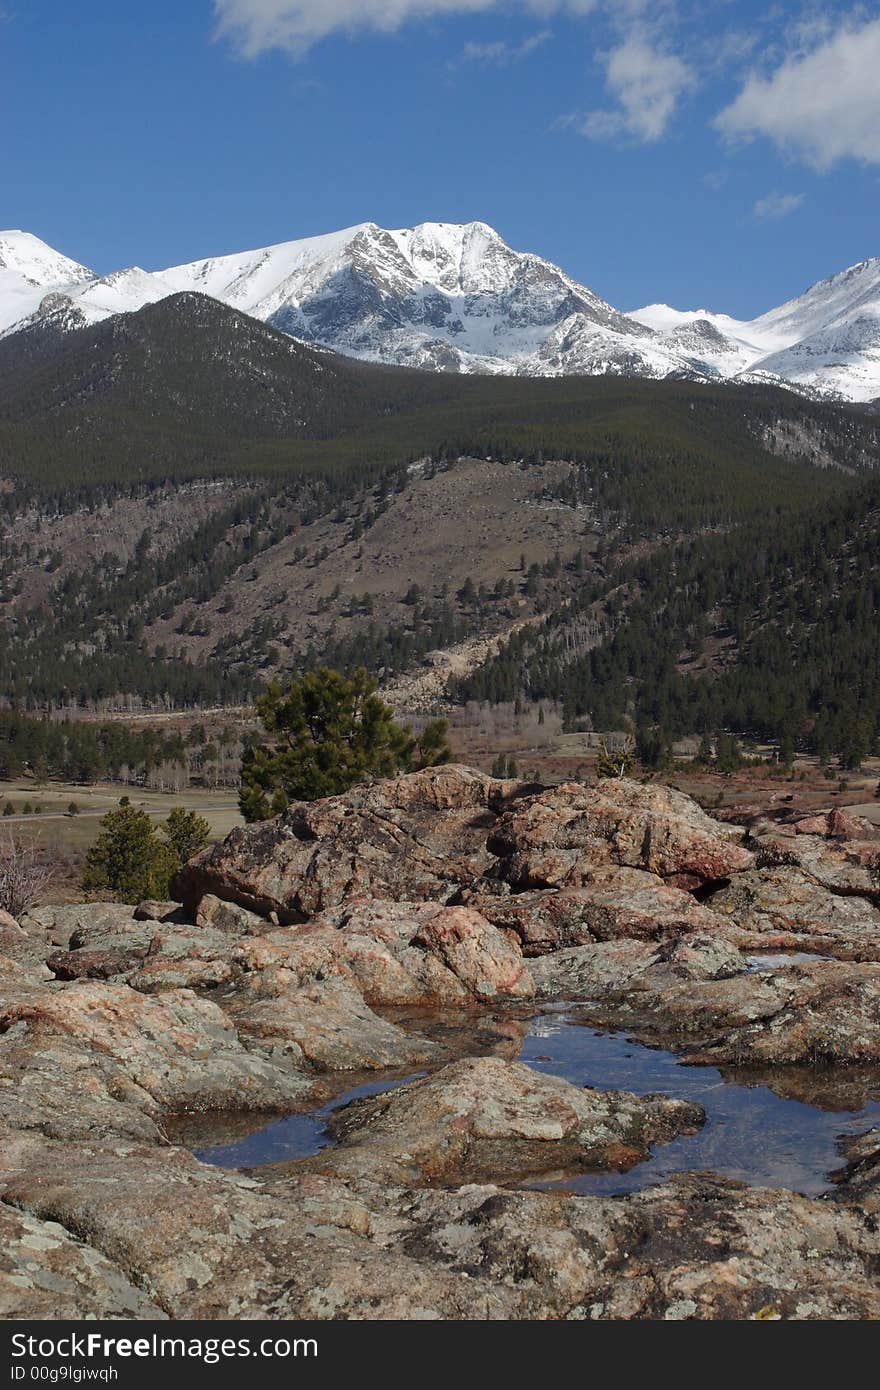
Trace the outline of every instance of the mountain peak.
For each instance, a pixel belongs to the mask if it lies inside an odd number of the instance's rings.
[[[545,258],[513,249],[490,224],[478,219],[466,222],[425,221],[408,228],[386,229],[369,220],[333,232],[204,259],[151,273],[135,266],[100,276],[57,252],[33,234],[15,229],[0,233],[0,335],[41,317],[61,294],[70,302],[62,318],[70,331],[184,292],[205,295],[298,339],[356,357],[429,369],[526,375],[611,374],[657,377],[777,379],[809,392],[828,392],[858,401],[880,396],[880,257],[863,260],[815,284],[798,297],[748,322],[702,308],[685,312],[658,302],[624,315]]]

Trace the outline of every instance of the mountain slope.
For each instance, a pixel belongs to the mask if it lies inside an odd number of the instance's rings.
[[[780,380],[806,393],[862,401],[880,397],[880,259],[864,261],[811,287],[802,295],[748,322],[708,310],[680,311],[658,303],[624,315],[546,259],[511,249],[486,223],[426,223],[409,229],[387,230],[367,222],[333,233],[148,272],[134,266],[101,277],[23,232],[0,233],[0,337],[50,321],[56,329],[68,331],[95,324],[112,315],[132,312],[181,291],[207,295],[300,339],[366,360],[451,372],[530,376],[615,375],[655,378]]]
[[[701,534],[647,556],[627,556],[550,615],[544,628],[524,628],[479,670],[457,686],[458,699],[497,702],[517,700],[560,701],[571,724],[581,717],[601,729],[634,726],[653,733],[654,751],[662,751],[670,736],[733,731],[750,739],[786,740],[827,760],[836,754],[842,768],[854,768],[880,744],[880,653],[875,622],[880,595],[880,479],[874,477],[789,510],[782,527],[774,517],[759,518],[725,532]],[[577,638],[589,619],[599,638],[587,646]]]
[[[724,376],[768,377],[854,401],[868,402],[880,396],[880,257],[861,262],[813,285],[801,295],[748,322],[702,310],[679,311],[658,303],[635,311],[629,316],[663,336],[663,342],[685,348],[696,332],[705,338],[705,355]]]
[[[601,546],[600,570],[622,553],[647,558],[684,534],[719,538],[754,522],[783,537],[797,509],[849,492],[880,454],[880,423],[870,412],[808,400],[772,386],[574,377],[548,379],[422,372],[361,362],[310,347],[203,294],[180,292],[138,311],[68,333],[48,316],[0,342],[0,700],[108,706],[133,699],[161,706],[241,702],[269,675],[283,675],[319,659],[401,675],[429,653],[462,641],[487,640],[575,598]]]
[[[0,419],[50,428],[54,420],[66,432],[82,431],[86,420],[97,430],[102,416],[125,412],[161,420],[178,427],[194,426],[208,435],[320,438],[390,407],[381,390],[388,376],[380,370],[367,372],[358,364],[311,348],[202,294],[176,293],[133,314],[118,314],[73,334],[62,332],[58,324],[30,322],[21,334],[0,341]]]
[[[180,288],[200,289],[306,340],[323,343],[367,359],[444,370],[545,374],[600,370],[603,363],[620,353],[639,367],[638,374],[661,375],[687,367],[683,358],[650,343],[652,336],[547,261],[513,251],[490,227],[478,222],[461,226],[433,223],[393,232],[366,223],[333,235],[279,245],[243,255],[198,262],[162,272],[162,278]],[[571,342],[570,350],[562,353],[549,339],[560,329]]]
[[[17,230],[0,232],[0,334],[37,312],[46,295],[56,292],[78,295],[96,279],[93,272],[57,252],[29,233]]]
[[[865,412],[808,401],[773,387],[630,380],[610,367],[605,375],[522,379],[496,375],[426,372],[365,362],[312,347],[202,294],[181,291],[134,313],[118,315],[71,333],[63,306],[0,340],[0,479],[7,479],[4,506],[18,508],[25,494],[124,487],[172,479],[234,477],[285,478],[307,474],[363,481],[397,471],[423,456],[590,460],[607,505],[624,505],[632,526],[663,526],[663,517],[723,519],[727,505],[707,507],[707,498],[727,498],[743,464],[769,477],[775,455],[796,463],[863,471],[875,466],[879,426]]]

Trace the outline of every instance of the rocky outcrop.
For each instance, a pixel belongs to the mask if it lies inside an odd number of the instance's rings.
[[[566,783],[504,813],[490,835],[489,847],[500,859],[497,874],[516,890],[587,884],[597,868],[610,864],[645,870],[673,884],[691,889],[727,878],[730,874],[752,867],[753,855],[738,842],[738,836],[706,815],[690,798],[666,786],[615,779],[590,787]]]
[[[22,916],[20,924],[27,932],[40,937],[53,946],[66,949],[78,945],[95,944],[94,933],[112,936],[116,927],[127,931],[132,921],[133,910],[129,905],[112,902],[88,902],[90,903],[54,905],[32,908]],[[89,933],[90,940],[75,941],[79,932]]]
[[[518,936],[525,957],[539,956],[571,946],[618,939],[657,941],[696,932],[725,934],[728,923],[711,908],[698,902],[692,895],[643,870],[606,865],[594,871],[589,882],[578,888],[533,890],[505,895],[483,891],[467,895],[468,906],[478,909],[493,924]]]
[[[880,965],[823,962],[796,962],[763,978],[764,986],[776,996],[777,1005],[771,1013],[725,1029],[724,1034],[696,1052],[692,1061],[763,1064],[818,1063],[861,1061],[880,1062]]]
[[[45,1116],[69,1103],[77,1116],[77,1085],[66,1086],[68,1077],[110,1097],[115,1095],[157,1119],[163,1110],[247,1109],[265,1111],[299,1107],[317,1092],[312,1081],[300,1072],[278,1066],[244,1049],[223,1011],[188,991],[173,991],[153,1000],[125,986],[109,983],[79,982],[60,989],[43,991],[0,1008],[0,1035],[13,1045],[3,1050],[13,1067],[5,1079],[13,1082],[16,1061],[34,1076],[39,1070],[46,1093]],[[32,1110],[31,1123],[42,1127],[39,1106]],[[11,1105],[22,1099],[13,1095]]]
[[[239,1034],[271,1050],[290,1053],[319,1069],[336,1071],[394,1069],[419,1065],[432,1061],[438,1049],[428,1040],[403,1030],[374,1013],[356,988],[338,979],[319,981],[303,988],[255,998],[246,995],[244,1004],[235,1006],[232,1014]]]
[[[875,1222],[860,1212],[785,1192],[746,1187],[694,1174],[622,1199],[581,1198],[467,1187],[453,1193],[424,1190],[406,1209],[413,1233],[405,1243],[448,1270],[468,1270],[475,1279],[493,1278],[501,1290],[518,1289],[544,1317],[593,1320],[768,1320],[875,1319],[880,1312],[876,1267],[880,1244]]]
[[[490,1057],[453,1062],[431,1077],[337,1111],[328,1123],[339,1145],[307,1162],[311,1168],[349,1178],[365,1178],[399,1185],[477,1181],[488,1178],[512,1181],[531,1175],[572,1168],[627,1168],[646,1157],[651,1144],[698,1130],[705,1118],[700,1106],[656,1096],[636,1096],[625,1092],[582,1089],[556,1077],[539,1074],[525,1066]]]
[[[506,1318],[518,1315],[523,1305],[515,1290],[495,1288],[491,1281],[423,1263],[388,1244],[399,1222],[372,1193],[367,1199],[340,1183],[312,1177],[286,1190],[269,1190],[258,1181],[206,1167],[182,1150],[123,1143],[61,1146],[29,1135],[0,1150],[0,1188],[9,1202],[69,1230],[88,1231],[90,1247],[146,1285],[165,1314],[175,1319],[394,1318]],[[23,1289],[19,1308],[39,1317],[39,1304]]]
[[[309,803],[295,803],[276,819],[234,830],[226,840],[193,859],[175,878],[171,889],[192,913],[206,893],[267,916],[273,911],[286,924],[306,920],[353,897],[367,894],[390,900],[445,900],[461,885],[476,879],[492,861],[484,841],[506,792],[513,792],[513,784],[499,782],[473,770],[450,766],[383,780],[339,796]]]
[[[636,1036],[684,1051],[689,1061],[715,1065],[728,1062],[737,1066],[798,1063],[880,1061],[880,966],[826,961],[791,962],[761,973],[745,970],[738,952],[724,940],[694,936],[653,949],[637,942],[616,942],[558,952],[533,963],[538,998],[586,1000],[591,1016],[611,1026],[626,1028]]]
[[[165,1317],[163,1310],[130,1282],[123,1272],[91,1247],[73,1238],[56,1222],[39,1220],[0,1202],[0,1319],[20,1318],[24,1312],[29,1319],[62,1319],[79,1320],[84,1318],[161,1319]]]
[[[212,894],[205,894],[200,900],[196,908],[195,917],[196,926],[230,934],[235,938],[252,934],[262,934],[266,928],[265,918],[244,908],[233,902],[226,902]]]
[[[849,1136],[841,1142],[841,1150],[846,1162],[844,1168],[833,1175],[837,1185],[836,1197],[846,1203],[856,1203],[859,1207],[875,1216],[880,1215],[880,1128],[873,1128],[858,1136]]]
[[[782,832],[777,828],[754,831],[751,842],[757,850],[756,866],[761,869],[791,866],[799,869],[803,877],[815,886],[837,895],[862,897],[880,907],[880,839],[852,841]]]
[[[880,1315],[877,1132],[847,1140],[834,1199],[817,1201],[690,1174],[650,1190],[612,1198],[509,1189],[525,1180],[633,1166],[655,1145],[696,1131],[703,1112],[682,1100],[578,1087],[513,1062],[535,999],[591,1026],[609,1026],[676,1049],[684,1061],[721,1067],[726,1077],[813,1104],[860,1109],[875,1096],[880,1047],[879,842],[862,824],[834,815],[806,818],[793,804],[751,822],[748,842],[671,789],[625,781],[538,791],[447,767],[377,783],[242,830],[188,865],[177,883],[187,903],[87,904],[39,909],[0,925],[0,1315],[25,1317],[316,1318],[875,1318]],[[203,1142],[206,1114],[218,1114],[218,1131],[239,1138],[270,1117],[322,1107],[369,1072],[386,1072],[376,1096],[320,1112],[330,1143],[315,1156],[243,1174],[206,1167],[177,1144]],[[751,969],[746,952],[811,951],[812,960],[769,959]]]
[[[585,1320],[873,1319],[880,1315],[876,1270],[880,1249],[875,1220],[855,1207],[693,1175],[623,1198],[575,1197],[567,1193],[508,1191],[493,1184],[405,1189],[320,1174],[245,1176],[207,1168],[181,1150],[124,1142],[64,1145],[27,1134],[0,1148],[0,1191],[14,1217],[26,1212],[31,1231],[70,1241],[75,1253],[88,1250],[87,1267],[104,1275],[108,1265],[149,1293],[156,1307],[172,1318],[566,1319]],[[98,1316],[151,1316],[150,1309],[128,1314],[118,1287],[83,1293],[82,1306]],[[29,1279],[18,1286],[16,1315],[37,1318],[48,1315],[46,1294]],[[74,1242],[73,1231],[88,1232],[88,1246]]]
[[[241,941],[235,955],[236,966],[249,974],[243,986],[258,993],[271,994],[302,986],[317,978],[337,977],[353,983],[372,1006],[460,1005],[504,998],[528,999],[535,989],[518,947],[477,913],[465,907],[445,907],[432,903],[358,902],[307,925],[287,928]]]
[[[795,834],[819,835],[827,839],[841,841],[862,841],[878,838],[875,830],[869,821],[863,818],[850,815],[837,807],[827,811],[793,819],[790,823]]]
[[[880,961],[880,909],[865,896],[842,896],[815,882],[797,866],[771,865],[735,876],[730,884],[711,898],[711,911],[728,920],[725,930],[743,951],[765,952],[809,952],[845,960]]]

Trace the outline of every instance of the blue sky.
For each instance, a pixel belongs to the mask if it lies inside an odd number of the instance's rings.
[[[751,316],[837,269],[880,252],[880,5],[734,0],[280,0],[0,0],[0,227],[23,227],[101,272],[137,262],[147,269],[335,229],[368,219],[390,227],[426,220],[488,221],[515,247],[545,254],[622,309],[657,300]]]

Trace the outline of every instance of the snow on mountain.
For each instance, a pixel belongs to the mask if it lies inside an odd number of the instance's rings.
[[[515,251],[486,223],[426,223],[409,229],[387,230],[368,222],[329,234],[149,272],[133,267],[101,277],[23,232],[0,233],[0,334],[44,320],[65,331],[133,310],[181,290],[204,293],[303,340],[363,358],[437,370],[533,375],[606,374],[703,379],[784,380],[803,390],[865,400],[880,396],[880,259],[865,261],[813,286],[806,293],[753,320],[743,321],[705,309],[682,311],[657,303],[624,315],[541,256]]]
[[[0,231],[0,333],[36,312],[45,296],[52,292],[73,293],[86,286],[94,277],[91,271],[57,252],[33,235],[19,230]]]
[[[642,329],[546,260],[513,251],[489,226],[478,222],[462,225],[427,223],[411,229],[388,231],[368,222],[334,234],[164,270],[161,278],[178,289],[199,289],[298,337],[366,358],[434,369],[527,373],[544,371],[540,358],[550,334],[569,320],[601,327],[605,339],[603,357],[630,351],[629,338],[646,336]],[[683,366],[675,353],[660,351],[660,375]],[[579,366],[563,362],[548,370],[584,370]]]
[[[880,257],[859,263],[812,286],[805,294],[757,318],[751,326],[756,341],[761,341],[766,352],[754,364],[754,369],[779,375],[799,387],[820,388],[856,401],[868,401],[880,397]]]
[[[159,275],[149,273],[137,267],[132,267],[101,277],[94,277],[75,298],[75,303],[83,312],[88,322],[95,322],[115,314],[131,312],[174,293],[174,288]]]
[[[699,328],[706,339],[706,353],[722,375],[759,380],[780,379],[794,386],[857,401],[868,401],[880,397],[880,257],[859,263],[811,286],[805,293],[748,322],[702,310],[682,312],[658,303],[630,313],[630,317],[661,334],[666,344],[683,349],[690,344],[690,333]],[[713,351],[710,330],[717,335]]]

